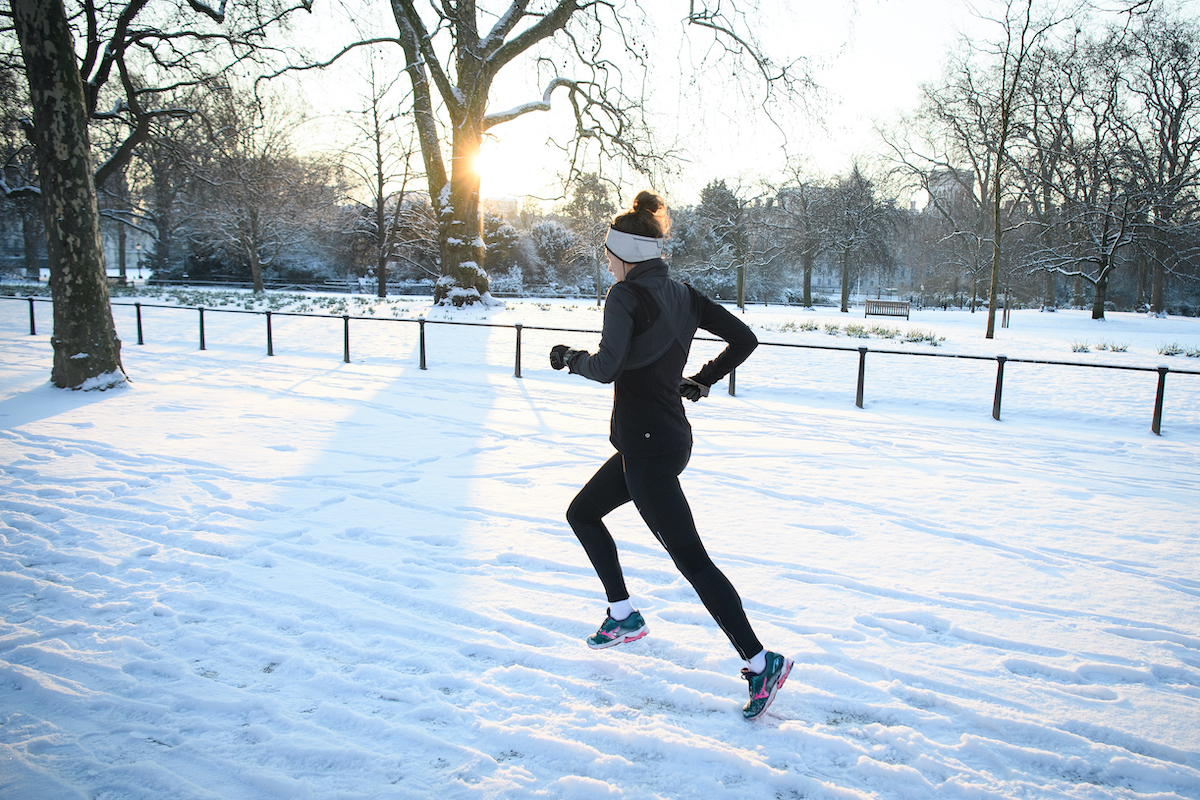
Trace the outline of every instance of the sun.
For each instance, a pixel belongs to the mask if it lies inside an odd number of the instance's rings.
[[[482,197],[520,196],[537,193],[547,181],[542,164],[542,155],[528,147],[503,141],[490,140],[485,142],[472,161],[472,169],[480,177],[480,193]]]
[[[480,180],[480,194],[485,197],[511,193],[509,187],[511,177],[507,165],[507,161],[500,152],[501,146],[495,142],[486,142],[481,149],[475,156],[472,163],[473,170]]]

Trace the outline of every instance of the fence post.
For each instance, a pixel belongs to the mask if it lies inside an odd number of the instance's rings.
[[[425,318],[418,319],[420,329],[419,336],[419,368],[426,371],[426,351],[425,328]]]
[[[350,350],[350,332],[349,327],[350,317],[347,313],[343,315],[344,325],[344,363],[351,363]]]
[[[728,377],[728,392],[730,396],[736,396],[736,368],[731,371]]]
[[[272,314],[270,310],[265,311],[266,319],[267,349],[267,356],[271,357],[274,355],[273,350]]]
[[[1161,437],[1161,422],[1164,402],[1166,374],[1170,371],[1168,366],[1160,366],[1157,368],[1158,374],[1158,382],[1154,413],[1152,421],[1152,432]]]
[[[1007,359],[1005,355],[997,355],[997,372],[992,415],[995,420],[1000,421],[1004,366]]]
[[[28,297],[29,307],[30,329],[30,336],[36,335],[36,325],[34,305],[34,297]]]
[[[199,350],[206,350],[204,317],[204,307],[198,307],[199,315]]]
[[[517,378],[521,378],[521,349],[522,327],[521,323],[515,323],[516,334],[515,367],[514,376]]]
[[[135,302],[136,315],[137,323],[138,345],[144,345],[143,329],[141,311],[141,302]]]
[[[860,346],[858,349],[860,354],[858,373],[856,399],[856,406],[860,408],[864,407],[865,362],[865,360],[868,349],[866,346]]]

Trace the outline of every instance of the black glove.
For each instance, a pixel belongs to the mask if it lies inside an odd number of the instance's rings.
[[[550,363],[553,369],[560,370],[565,367],[569,367],[573,358],[578,355],[581,351],[569,348],[565,345],[560,344],[553,347],[550,352]]]
[[[696,403],[700,398],[709,396],[709,386],[701,383],[695,377],[691,378],[681,378],[679,390],[681,396],[690,400]]]

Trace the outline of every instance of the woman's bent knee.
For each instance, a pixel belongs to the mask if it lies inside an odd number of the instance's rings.
[[[596,514],[592,504],[582,501],[578,495],[568,507],[566,514],[566,519],[569,525],[574,528],[581,524],[587,524],[597,522],[601,519],[600,515]]]

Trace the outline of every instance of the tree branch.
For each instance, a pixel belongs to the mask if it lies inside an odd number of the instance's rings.
[[[490,75],[495,75],[503,66],[538,42],[565,28],[572,16],[583,8],[576,0],[561,0],[557,5],[537,22],[500,46],[486,57],[486,69]],[[508,21],[510,31],[516,24],[518,19]],[[517,8],[515,3],[510,12]]]
[[[219,8],[214,9],[199,0],[188,0],[189,6],[194,10],[207,16],[218,23],[225,23],[225,11],[228,0],[221,0]],[[308,10],[311,10],[311,3],[305,0],[304,4]]]
[[[412,0],[392,0],[393,14],[401,31],[402,40],[407,34],[412,37],[415,48],[419,51],[422,65],[429,70],[444,102],[455,120],[460,119],[464,109],[464,99],[461,92],[453,85],[438,59],[431,42],[431,37]]]
[[[507,122],[534,111],[549,111],[551,107],[551,96],[555,89],[565,86],[574,91],[578,88],[577,82],[561,77],[555,77],[547,86],[543,94],[543,100],[526,103],[504,111],[485,115],[483,122],[483,130],[487,130],[496,125]]]

